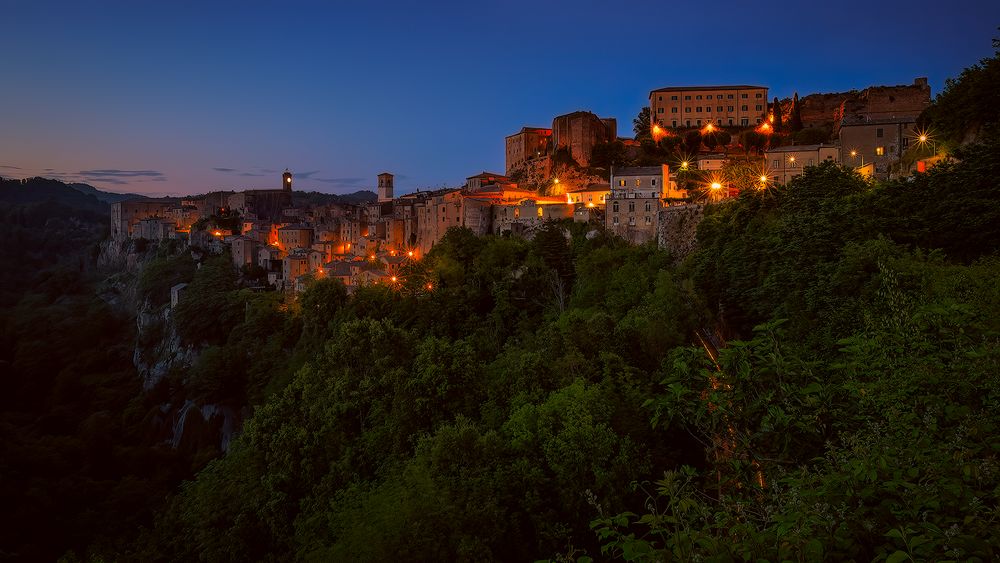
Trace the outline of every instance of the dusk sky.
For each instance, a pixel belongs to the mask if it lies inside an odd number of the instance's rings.
[[[88,183],[103,189],[160,195],[201,193],[214,189],[280,187],[280,171],[288,166],[296,175],[296,188],[342,193],[373,187],[377,172],[395,172],[398,194],[418,188],[461,185],[465,177],[484,170],[504,171],[504,137],[526,126],[550,126],[553,116],[581,109],[619,119],[619,136],[632,135],[632,119],[646,103],[649,90],[662,86],[740,83],[768,86],[771,97],[910,83],[918,76],[928,76],[934,95],[963,68],[993,53],[990,40],[1000,35],[1000,2],[983,0],[943,2],[529,2],[143,2],[99,3],[2,0],[4,25],[0,37],[0,176],[16,178],[38,175]]]

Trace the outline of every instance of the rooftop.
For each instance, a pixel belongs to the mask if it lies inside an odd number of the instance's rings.
[[[639,176],[660,175],[664,172],[661,166],[647,166],[645,167],[628,167],[616,168],[612,170],[612,176]]]
[[[738,90],[761,89],[768,89],[764,86],[744,85],[717,85],[715,86],[688,86],[666,87],[653,90],[650,93],[650,98],[654,92],[682,91],[695,91],[718,90]]]
[[[836,148],[836,145],[820,144],[813,145],[791,145],[771,148],[766,151],[767,153],[784,152],[802,152],[815,151],[821,148]]]

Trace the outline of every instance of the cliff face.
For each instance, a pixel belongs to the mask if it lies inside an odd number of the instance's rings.
[[[657,237],[659,247],[669,251],[676,262],[680,262],[697,248],[697,227],[703,217],[704,206],[696,204],[668,206],[659,212]]]

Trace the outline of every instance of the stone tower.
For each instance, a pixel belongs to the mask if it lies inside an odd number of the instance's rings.
[[[287,168],[282,175],[282,189],[290,192],[292,189],[292,174]]]
[[[381,202],[390,201],[394,198],[393,191],[393,175],[389,173],[385,172],[378,175],[378,201]]]

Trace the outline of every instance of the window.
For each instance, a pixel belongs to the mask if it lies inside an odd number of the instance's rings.
[[[728,120],[728,125],[731,126],[734,124],[734,120],[731,118],[729,119]]]
[[[672,107],[671,109],[671,113],[678,113],[678,108],[676,107]]]
[[[744,93],[742,94],[741,95],[741,99],[746,99],[748,98],[748,94]]]
[[[741,126],[748,126],[749,124],[749,118],[741,118]]]
[[[650,202],[646,202],[645,205],[645,210],[646,212],[650,212],[651,210],[651,204]]]
[[[699,119],[695,121],[697,121],[697,125],[699,128],[702,124],[702,121],[703,120]]]
[[[613,212],[615,213],[619,212],[619,204],[616,200],[614,203],[613,201]],[[617,217],[615,217],[615,221],[617,224]]]
[[[696,112],[701,113],[702,111],[702,106],[697,106],[696,108]]]
[[[722,112],[723,110],[723,106],[717,106],[717,110],[718,112]]]
[[[629,202],[629,212],[634,212],[635,210],[635,206],[634,202]]]
[[[706,112],[711,112],[712,110],[712,106],[706,106]]]
[[[672,95],[671,98],[672,101],[676,101],[678,100],[678,96],[676,95]]]
[[[689,127],[691,126],[691,122],[690,120],[686,120],[686,126]]]
[[[729,112],[730,112],[734,111],[734,106],[727,106]]]
[[[879,138],[883,138],[884,134],[884,132],[883,128],[877,128],[876,131],[876,137]]]
[[[697,95],[696,98],[697,100],[701,100],[702,98],[702,96],[701,95]]]
[[[748,111],[748,105],[742,105],[741,107],[741,111]]]
[[[734,95],[732,94],[728,94],[727,97],[727,99],[733,99],[734,97]]]
[[[691,96],[689,95],[687,95],[683,98],[686,100],[691,100]]]
[[[537,209],[537,216],[538,218],[542,218],[543,216],[543,208],[540,206],[538,206]]]
[[[630,216],[629,219],[629,225],[635,226],[635,218],[634,216]]]
[[[651,225],[651,217],[647,216],[645,218],[645,224],[648,225],[646,226]]]
[[[613,225],[617,226],[619,223],[619,218],[616,216],[614,216],[612,220],[613,224]],[[616,212],[617,210],[617,205],[616,207]]]
[[[635,181],[635,185],[636,187],[640,187],[641,185],[641,179],[637,178]]]
[[[875,148],[875,152],[876,156],[884,156],[885,152],[885,148],[882,146],[880,146]]]
[[[662,96],[658,96],[658,101],[662,101]]]
[[[755,106],[756,111],[761,111],[763,110],[762,105],[759,105],[759,104]]]
[[[686,113],[690,113],[692,110],[692,108],[690,107],[686,107],[685,110]]]
[[[675,120],[673,121],[672,122],[672,127],[676,128],[677,126],[677,121]]]
[[[758,92],[758,93],[755,94],[755,98],[759,99],[762,98],[762,94]]]
[[[811,157],[807,162],[807,166],[813,166],[814,162],[814,161]]]
[[[904,147],[908,147],[909,143],[909,138],[905,137],[904,137],[902,141],[902,146]]]
[[[773,168],[777,168],[780,166],[780,162],[779,159],[774,159],[773,162]]]
[[[656,184],[657,180],[654,178],[652,179],[651,180],[651,184],[652,186],[656,186]]]
[[[721,119],[717,119],[717,123],[718,125],[722,125],[722,119],[720,118]]]
[[[657,113],[660,114],[664,113],[664,109],[663,107],[659,107],[658,109],[657,107]]]

